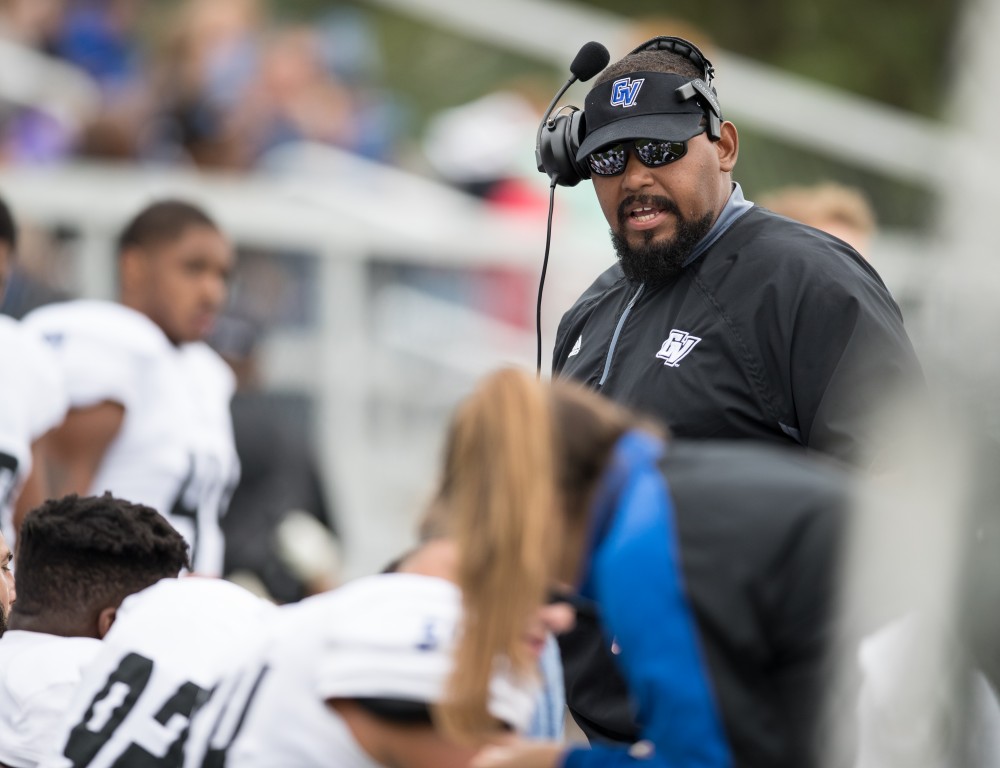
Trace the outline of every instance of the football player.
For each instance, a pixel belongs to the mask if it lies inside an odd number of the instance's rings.
[[[182,537],[154,510],[109,496],[80,498],[75,495],[46,502],[26,516],[18,546],[18,585],[20,593],[9,621],[9,629],[0,640],[0,764],[14,768],[33,768],[41,760],[44,748],[49,747],[85,670],[102,646],[99,639],[109,632],[123,598],[160,580],[175,577],[188,562],[187,546]],[[0,545],[0,560],[5,561],[1,597],[6,586],[10,556]]]
[[[359,578],[338,589],[280,609],[278,629],[261,663],[245,672],[238,688],[253,695],[232,697],[224,728],[217,729],[215,750],[229,750],[225,764],[230,768],[257,768],[279,765],[289,768],[321,768],[330,764],[352,768],[448,768],[468,765],[477,747],[449,739],[434,727],[432,710],[444,698],[461,620],[461,596],[454,583],[434,576],[402,572]],[[536,680],[512,676],[501,663],[492,681],[489,709],[493,716],[509,730],[525,731],[535,707]]]
[[[207,759],[207,744],[216,726],[214,713],[235,695],[227,684],[253,658],[258,658],[278,608],[238,585],[219,579],[192,577],[165,580],[125,599],[99,650],[80,681],[59,729],[51,741],[54,748],[40,764],[43,768],[78,768],[104,766],[159,766],[166,767],[217,765]],[[199,731],[194,727],[196,717],[207,722]]]
[[[234,388],[234,375],[218,355],[203,343],[227,297],[227,280],[235,258],[229,241],[203,210],[182,200],[164,200],[147,206],[126,225],[118,240],[119,302],[79,300],[49,305],[28,314],[23,323],[51,343],[69,392],[70,408],[65,420],[46,440],[46,458],[55,493],[97,494],[107,491],[159,510],[191,544],[193,570],[204,575],[221,575],[224,547],[219,521],[238,478],[239,466],[234,444],[229,404]]]

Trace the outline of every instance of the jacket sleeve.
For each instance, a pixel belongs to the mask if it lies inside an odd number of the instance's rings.
[[[699,644],[694,618],[689,606],[681,575],[673,523],[673,507],[664,480],[655,463],[642,455],[642,440],[650,438],[630,432],[617,445],[610,474],[623,473],[614,496],[614,513],[606,532],[598,537],[582,592],[596,596],[604,625],[622,649],[618,658],[642,722],[641,738],[653,748],[653,757],[635,757],[628,752],[603,749],[570,753],[565,763],[569,766],[629,764],[640,759],[643,764],[721,768],[731,765],[729,750]]]
[[[838,261],[841,266],[851,267],[825,274],[826,280],[808,280],[796,295],[790,330],[789,369],[790,395],[802,444],[856,466],[869,467],[877,463],[890,448],[890,437],[884,427],[888,407],[897,407],[922,391],[923,377],[913,348],[904,328],[900,311],[880,279],[857,264]],[[816,259],[830,258],[832,254],[816,253]]]

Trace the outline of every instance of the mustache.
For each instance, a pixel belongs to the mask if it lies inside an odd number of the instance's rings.
[[[627,209],[636,204],[658,208],[673,215],[680,217],[680,211],[677,205],[671,200],[665,197],[652,195],[633,195],[624,198],[618,207],[617,212],[618,218],[620,222],[624,222],[627,215]]]

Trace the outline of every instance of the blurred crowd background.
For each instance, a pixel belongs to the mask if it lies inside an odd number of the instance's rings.
[[[280,413],[293,441],[316,454],[310,489],[325,497],[311,504],[340,533],[347,572],[366,572],[408,540],[436,459],[443,417],[479,374],[502,361],[534,365],[535,302],[549,200],[547,180],[534,169],[533,146],[539,119],[579,46],[591,38],[607,44],[614,59],[655,34],[680,34],[701,43],[717,66],[721,103],[741,131],[741,156],[736,175],[749,198],[774,200],[790,186],[845,189],[865,231],[864,251],[897,296],[917,344],[934,342],[924,317],[932,271],[965,247],[948,247],[975,229],[962,224],[960,190],[980,200],[988,186],[969,175],[995,167],[995,157],[973,160],[961,150],[989,125],[989,103],[963,100],[988,62],[985,29],[997,31],[996,10],[986,0],[928,0],[917,9],[902,0],[769,1],[677,0],[663,16],[663,2],[595,0],[368,0],[0,0],[0,187],[25,229],[15,277],[1,311],[17,316],[42,303],[75,295],[113,296],[112,234],[142,203],[167,193],[193,197],[213,212],[240,248],[232,305],[212,341],[240,371],[243,389]],[[556,194],[552,259],[543,312],[543,367],[560,312],[612,256],[597,203],[586,184]],[[576,85],[563,102],[581,105],[587,86]]]

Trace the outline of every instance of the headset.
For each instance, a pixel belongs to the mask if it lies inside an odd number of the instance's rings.
[[[574,186],[591,175],[586,163],[575,158],[586,132],[586,123],[583,111],[574,106],[563,106],[556,115],[552,115],[552,107],[568,86],[578,78],[574,76],[554,99],[540,125],[536,150],[537,170],[548,175],[554,184],[562,186]],[[689,81],[676,91],[681,100],[696,99],[705,112],[708,121],[707,132],[710,139],[717,140],[721,137],[722,115],[715,89],[711,84],[716,69],[696,45],[680,37],[657,36],[632,49],[628,55],[646,51],[666,51],[686,58],[701,70],[702,77]]]

